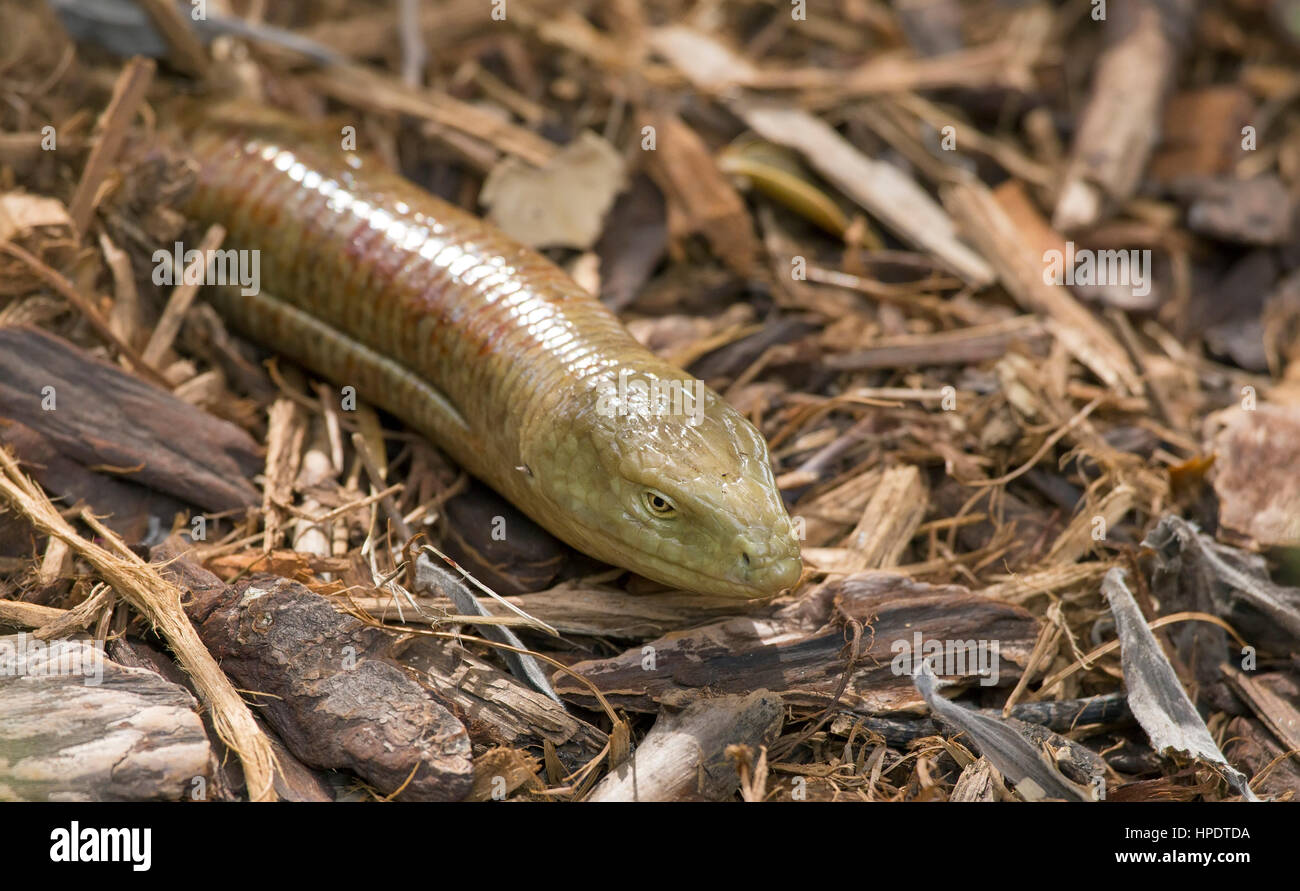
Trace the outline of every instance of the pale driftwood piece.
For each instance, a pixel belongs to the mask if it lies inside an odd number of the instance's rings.
[[[261,467],[258,446],[242,429],[185,403],[165,391],[90,356],[66,341],[32,327],[0,328],[0,416],[15,420],[53,441],[60,453],[84,465],[117,468],[124,478],[215,512],[257,504],[257,493],[246,479]],[[49,411],[47,397],[54,399],[54,409]]]
[[[566,711],[563,706],[450,642],[423,637],[411,643],[397,656],[402,663],[416,670],[438,697],[451,703],[472,729],[476,743],[480,741],[480,734],[490,742],[513,749],[539,747],[550,741],[565,768],[576,770],[600,752],[608,739],[604,732]]]
[[[953,221],[916,182],[895,166],[868,158],[818,117],[799,108],[755,102],[733,93],[728,106],[763,138],[798,151],[822,175],[905,240],[936,256],[973,286],[990,284],[995,276],[988,263],[957,238]],[[754,66],[708,36],[684,27],[658,28],[651,36],[651,45],[696,85],[707,92],[758,76]]]
[[[756,753],[759,746],[770,745],[780,733],[783,716],[782,698],[764,689],[749,694],[699,698],[680,712],[665,711],[630,758],[599,782],[586,800],[599,802],[634,801],[673,801],[687,799],[723,800],[734,794],[741,783],[735,762],[725,753],[730,745],[744,745]]]
[[[986,758],[981,757],[964,768],[949,797],[950,802],[990,802],[1000,800],[999,792],[1002,787],[1001,780],[995,769]]]
[[[1182,42],[1196,12],[1196,0],[1127,0],[1109,5],[1113,19],[1104,23],[1112,41],[1098,62],[1090,97],[1081,119],[1053,217],[1053,226],[1068,233],[1097,223],[1108,210],[1132,197],[1159,137],[1162,108],[1175,77]]]
[[[120,801],[125,800],[178,800],[188,795],[196,779],[208,779],[210,747],[192,697],[185,689],[148,670],[124,667],[105,658],[89,640],[68,640],[39,645],[30,635],[11,635],[0,639],[0,800]]]
[[[159,571],[190,594],[184,604],[204,643],[239,687],[262,694],[260,713],[295,756],[311,767],[352,769],[383,793],[404,800],[460,800],[472,786],[469,736],[460,721],[436,701],[387,654],[393,641],[387,633],[336,611],[327,600],[294,581],[259,574],[231,586],[182,556],[174,540],[153,549],[154,560],[169,560]]]
[[[334,801],[334,795],[323,774],[308,767],[296,758],[270,729],[255,715],[255,721],[265,734],[276,760],[273,788],[279,798],[286,801]],[[209,713],[201,716],[212,750],[212,782],[206,790],[192,789],[188,797],[195,801],[201,797],[215,801],[239,801],[247,792],[247,784],[239,759],[229,750],[216,731]],[[153,671],[167,680],[193,691],[191,680],[168,655],[146,642],[119,637],[109,642],[108,649],[114,661],[128,667]]]
[[[1123,346],[1063,285],[1051,284],[1044,280],[1045,263],[1026,246],[1022,234],[985,185],[973,180],[950,184],[943,191],[944,203],[965,234],[993,265],[1002,284],[1022,308],[1047,316],[1047,329],[1077,359],[1104,382],[1127,396],[1143,393],[1142,385]]]

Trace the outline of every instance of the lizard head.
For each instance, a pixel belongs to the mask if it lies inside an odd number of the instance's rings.
[[[802,567],[798,542],[772,473],[766,442],[759,431],[712,390],[674,369],[667,374],[614,375],[592,390],[591,405],[553,433],[558,459],[546,466],[572,471],[538,483],[567,522],[560,536],[591,555],[666,584],[700,593],[749,599],[773,596],[797,583]]]

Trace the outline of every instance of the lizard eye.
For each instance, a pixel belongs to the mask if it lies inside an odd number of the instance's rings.
[[[654,490],[644,490],[643,499],[647,509],[653,516],[664,518],[672,515],[675,511],[675,507],[666,496]]]

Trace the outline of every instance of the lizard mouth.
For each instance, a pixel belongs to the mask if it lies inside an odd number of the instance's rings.
[[[802,573],[802,562],[797,553],[773,559],[751,560],[747,565],[742,559],[735,571],[723,574],[715,574],[658,558],[650,553],[637,553],[638,560],[630,561],[624,554],[624,565],[636,563],[627,567],[633,571],[665,584],[702,594],[741,600],[769,599],[797,583]]]

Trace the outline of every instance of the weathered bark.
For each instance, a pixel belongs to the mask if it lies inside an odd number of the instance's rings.
[[[609,659],[581,662],[571,667],[596,685],[617,706],[639,711],[658,711],[659,704],[706,686],[716,693],[748,693],[757,689],[773,690],[789,705],[826,707],[839,691],[840,707],[863,715],[914,707],[921,703],[908,672],[894,671],[895,644],[901,641],[911,648],[918,636],[927,641],[998,642],[998,686],[1013,684],[1037,637],[1038,622],[1024,609],[976,595],[956,585],[927,585],[893,573],[877,572],[851,576],[815,591],[775,615],[737,617],[670,634]],[[846,688],[839,690],[849,654],[846,618],[871,627],[862,634],[861,650]],[[552,677],[556,691],[567,700],[593,706],[591,691],[564,674]],[[957,681],[978,683],[972,663]]]
[[[90,356],[68,342],[32,327],[0,328],[0,416],[20,422],[53,442],[59,453],[84,465],[120,468],[133,481],[215,512],[257,504],[257,493],[246,479],[262,467],[257,445],[243,430],[184,402],[164,390]]]
[[[63,800],[68,801],[177,800],[187,796],[197,780],[208,781],[210,766],[210,747],[190,693],[149,670],[125,667],[107,659],[89,640],[66,640],[47,643],[23,634],[0,638],[0,800]]]
[[[94,471],[61,453],[52,439],[20,423],[0,419],[0,446],[7,446],[36,481],[47,491],[58,496],[67,506],[83,502],[112,529],[129,542],[143,541],[150,532],[151,518],[155,518],[159,527],[168,528],[177,513],[191,514],[197,510],[183,501],[130,481]]]
[[[334,801],[333,791],[323,774],[310,768],[297,759],[270,729],[255,715],[255,719],[265,732],[279,766],[273,777],[274,789],[279,799],[287,801]],[[214,728],[210,714],[201,716],[213,753],[212,781],[204,796],[209,800],[240,800],[247,795],[247,785],[240,761],[227,747]],[[108,649],[114,660],[126,666],[154,671],[166,679],[193,691],[190,679],[166,653],[142,641],[119,638],[109,643]],[[190,798],[198,797],[192,789]]]
[[[269,723],[294,755],[311,767],[352,769],[386,795],[396,793],[402,800],[458,800],[467,794],[473,781],[469,737],[463,725],[387,655],[392,637],[336,610],[325,599],[298,583],[259,574],[229,587],[207,571],[181,558],[168,563],[161,571],[192,595],[185,607],[204,642],[234,682],[260,700],[259,714]],[[174,544],[154,548],[155,561],[176,556]]]

